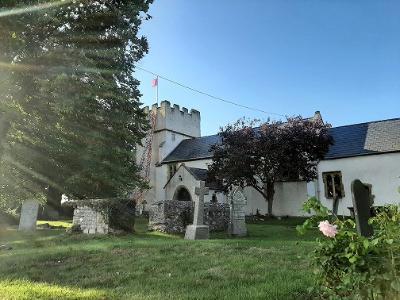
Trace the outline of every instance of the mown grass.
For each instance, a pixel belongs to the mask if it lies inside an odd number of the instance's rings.
[[[309,299],[308,288],[313,285],[313,275],[308,265],[308,254],[314,246],[314,237],[312,233],[305,236],[298,236],[293,225],[285,222],[272,224],[248,224],[249,236],[245,238],[229,238],[223,233],[213,234],[212,239],[205,241],[187,241],[178,236],[145,232],[146,223],[139,219],[136,235],[116,236],[67,235],[63,230],[39,230],[34,234],[22,234],[13,229],[0,232],[0,244],[7,243],[13,250],[0,250],[0,299]]]
[[[72,221],[68,220],[62,221],[54,221],[38,220],[37,223],[38,227],[39,226],[47,224],[50,226],[56,226],[65,228],[69,228],[72,227]]]

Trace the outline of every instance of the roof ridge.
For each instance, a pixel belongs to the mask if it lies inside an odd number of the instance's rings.
[[[337,128],[351,126],[364,125],[362,124],[378,123],[383,122],[400,120],[400,117],[396,117],[398,118],[392,118],[380,120],[370,121],[357,123],[351,124],[342,125],[338,126],[330,127],[333,128]],[[216,134],[208,135],[192,138],[195,139],[206,138],[208,137],[217,136],[220,134],[218,133]],[[253,129],[259,128],[262,126],[257,126]]]
[[[354,124],[342,125],[328,129],[335,140],[335,144],[330,147],[324,159],[329,159],[345,155],[349,157],[359,155],[367,155],[375,153],[386,153],[394,150],[399,151],[398,141],[400,132],[400,118],[390,118],[390,119],[371,121]],[[221,138],[220,134],[215,134],[189,139],[184,139],[164,158],[161,164],[185,161],[208,159],[212,157],[211,145],[220,142]],[[368,140],[376,146],[373,147],[370,145],[366,148],[365,143],[367,135],[372,139]],[[369,124],[377,124],[378,130],[369,131]],[[381,131],[386,131],[385,138],[379,136]]]
[[[371,121],[363,122],[352,124],[343,125],[332,127],[330,128],[337,128],[346,127],[362,125],[366,124],[377,123],[392,121],[400,121],[400,117],[396,118],[393,118],[381,120]]]
[[[208,169],[202,168],[192,167],[186,166],[187,168],[192,169],[200,170],[204,170],[208,171]]]

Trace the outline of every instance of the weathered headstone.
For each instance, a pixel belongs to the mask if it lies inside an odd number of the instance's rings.
[[[195,194],[199,197],[195,203],[194,216],[193,220],[193,224],[187,226],[185,235],[185,239],[195,240],[202,239],[209,239],[209,226],[204,224],[204,218],[203,220],[204,212],[204,195],[207,195],[209,193],[209,189],[205,185],[205,181],[200,181],[200,187],[195,187]]]
[[[352,198],[355,218],[357,226],[357,230],[360,235],[367,237],[371,236],[373,233],[373,227],[367,222],[371,216],[371,211],[372,199],[371,190],[369,186],[364,184],[358,179],[353,181],[351,186],[352,194]]]
[[[245,221],[245,207],[247,204],[247,199],[240,187],[236,187],[229,193],[228,197],[230,202],[230,220],[229,233],[233,235],[242,236],[247,236],[247,229]]]
[[[19,226],[19,230],[22,231],[32,231],[36,230],[36,226],[38,213],[39,209],[39,202],[36,200],[26,200],[22,205],[20,219]]]

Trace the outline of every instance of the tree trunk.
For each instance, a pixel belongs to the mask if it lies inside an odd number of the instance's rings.
[[[46,198],[46,203],[44,206],[43,210],[40,215],[41,218],[44,218],[50,220],[55,220],[59,219],[60,215],[68,216],[68,217],[72,216],[70,208],[65,208],[65,209],[61,206],[61,202],[62,194],[59,190],[51,186],[49,186],[47,191]]]
[[[274,182],[270,181],[264,184],[264,191],[268,205],[268,214],[269,216],[273,216],[272,209],[273,211],[273,203],[275,190],[274,189]]]

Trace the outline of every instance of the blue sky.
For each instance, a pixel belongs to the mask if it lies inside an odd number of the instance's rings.
[[[287,115],[312,116],[315,110],[320,110],[324,119],[335,126],[389,118],[400,117],[400,1],[330,0],[280,0],[272,1],[250,0],[246,1],[232,0],[155,0],[150,13],[154,17],[143,25],[142,33],[148,37],[150,52],[139,65],[171,79],[223,98],[267,111]],[[222,103],[187,90],[160,79],[159,84],[159,98],[185,107],[199,109],[202,117],[202,135],[215,134],[219,127],[243,117],[267,119],[267,115]],[[151,86],[152,75],[137,70],[135,76],[141,81],[142,101],[147,105],[155,103],[155,90]],[[278,118],[271,114],[272,119]]]

